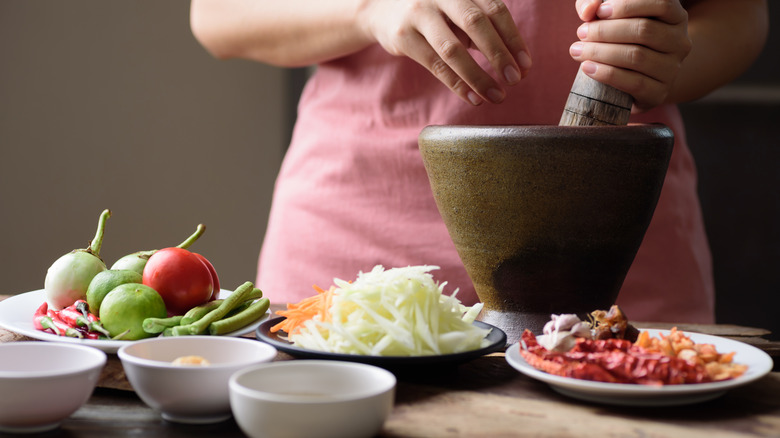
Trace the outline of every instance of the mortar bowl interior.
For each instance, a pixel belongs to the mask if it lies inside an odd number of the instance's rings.
[[[419,135],[419,147],[438,209],[484,307],[481,319],[507,332],[509,342],[517,341],[525,328],[539,334],[552,313],[574,313],[584,317],[593,310],[609,308],[615,301],[653,215],[662,188],[674,142],[672,131],[664,125],[642,125],[602,127],[546,126],[428,126]]]

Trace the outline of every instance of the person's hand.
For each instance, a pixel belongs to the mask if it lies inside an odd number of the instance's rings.
[[[577,61],[582,62],[581,69],[589,76],[596,80],[631,94],[635,98],[633,112],[644,111],[664,103],[680,70],[683,61],[691,51],[691,41],[687,33],[688,15],[678,0],[576,0],[576,8],[581,19],[585,21],[576,32],[580,40],[570,47],[570,55]]]
[[[505,98],[504,86],[518,83],[530,68],[531,62],[527,47],[518,30],[507,8],[501,0],[368,0],[361,10],[359,19],[364,25],[365,30],[389,53],[396,56],[407,56],[426,68],[443,83],[464,100],[477,106],[484,101],[499,103]],[[482,69],[469,51],[469,47],[474,47],[486,57],[499,81]]]

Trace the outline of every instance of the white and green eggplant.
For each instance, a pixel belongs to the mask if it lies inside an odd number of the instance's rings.
[[[58,258],[48,269],[44,286],[46,298],[49,308],[59,310],[69,306],[79,299],[85,300],[88,287],[93,278],[99,273],[107,269],[99,254],[102,245],[105,223],[111,214],[110,210],[104,210],[100,216],[96,233],[88,248],[74,250]]]

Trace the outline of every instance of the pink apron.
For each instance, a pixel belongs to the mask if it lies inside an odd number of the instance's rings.
[[[506,0],[529,47],[534,64],[527,78],[509,89],[503,104],[472,107],[459,99],[425,69],[406,57],[392,57],[377,45],[320,66],[304,89],[292,142],[277,179],[273,203],[258,267],[257,284],[274,303],[295,302],[314,293],[312,285],[328,288],[336,277],[348,280],[380,263],[387,268],[414,265],[437,265],[433,276],[468,305],[478,299],[436,208],[418,150],[417,137],[422,128],[429,124],[518,125],[557,124],[578,66],[567,54],[580,22],[574,11],[574,1],[568,11],[556,2],[537,0]],[[633,321],[714,322],[714,291],[709,250],[696,191],[696,173],[679,112],[674,105],[666,105],[632,118],[631,123],[663,123],[674,130],[676,143],[666,181],[652,222],[617,301]]]

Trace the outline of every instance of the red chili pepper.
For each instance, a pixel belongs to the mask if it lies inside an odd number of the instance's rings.
[[[41,320],[44,327],[53,329],[52,330],[57,334],[61,336],[84,338],[84,330],[80,330],[77,325],[72,325],[62,319],[61,311],[56,311],[48,308],[47,314],[47,318]]]
[[[54,322],[52,318],[46,315],[39,319],[41,326],[43,330],[50,330],[54,334],[59,336],[61,333],[58,327]]]
[[[44,301],[44,302],[36,311],[34,315],[33,320],[34,326],[36,330],[47,330],[42,326],[41,320],[47,316],[48,307],[48,303]]]
[[[84,325],[80,319],[84,319],[83,318],[82,314],[71,307],[66,307],[57,312],[58,315],[61,320],[68,325],[74,328]]]
[[[62,336],[83,338],[82,332],[75,326],[73,326],[64,321],[63,321],[61,317],[52,318],[53,322],[60,330],[60,335]]]
[[[48,303],[44,302],[34,313],[33,322],[35,329],[52,333],[56,335],[81,338],[94,339],[99,339],[109,337],[108,331],[104,328],[96,316],[88,312],[88,306],[85,300],[78,300],[72,305],[57,311],[48,308]]]

